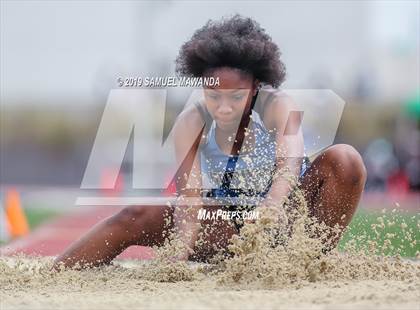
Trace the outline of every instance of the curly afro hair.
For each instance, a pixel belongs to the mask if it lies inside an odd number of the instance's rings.
[[[225,18],[219,21],[209,20],[205,26],[195,32],[190,40],[184,43],[176,60],[176,73],[183,76],[202,77],[206,70],[223,67],[230,67],[240,69],[251,74],[262,83],[276,87],[280,86],[284,80],[286,74],[284,65],[280,60],[281,54],[277,45],[273,42],[271,38],[257,22],[250,18],[245,18],[239,15],[236,15],[230,18]]]

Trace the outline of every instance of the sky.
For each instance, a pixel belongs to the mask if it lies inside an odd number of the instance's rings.
[[[64,103],[69,99],[95,103],[105,98],[111,89],[117,87],[117,77],[169,75],[174,75],[174,60],[181,45],[210,18],[215,19],[236,13],[252,17],[262,25],[281,49],[288,74],[284,88],[330,88],[344,95],[350,95],[355,89],[355,81],[361,77],[375,89],[370,96],[391,98],[401,96],[418,86],[419,62],[419,1],[398,2],[388,1],[347,1],[343,2],[321,1],[279,1],[229,1],[171,1],[167,2],[131,1],[3,1],[1,3],[1,47],[0,51],[1,83],[1,104],[24,102],[39,103],[45,102]]]

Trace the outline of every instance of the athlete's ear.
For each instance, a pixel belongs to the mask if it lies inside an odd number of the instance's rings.
[[[256,95],[258,90],[260,89],[261,85],[259,80],[257,79],[254,80],[254,81],[252,93],[252,96],[255,96]]]

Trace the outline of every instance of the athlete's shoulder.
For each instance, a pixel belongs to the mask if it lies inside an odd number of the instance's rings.
[[[278,89],[268,87],[266,88],[262,88],[259,93],[260,98],[263,110],[262,119],[265,125],[269,128],[277,127],[279,123],[283,121],[285,116],[287,116],[289,112],[296,109],[296,103],[292,99],[284,90]]]
[[[175,134],[185,135],[196,132],[202,129],[204,125],[204,121],[196,105],[201,103],[198,102],[196,103],[187,105],[185,109],[179,114],[175,122],[174,126],[174,130]]]
[[[258,95],[259,96],[262,103],[267,104],[278,103],[285,100],[290,99],[290,98],[283,89],[274,88],[270,86],[265,86],[260,89]]]

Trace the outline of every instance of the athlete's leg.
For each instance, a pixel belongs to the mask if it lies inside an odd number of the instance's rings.
[[[146,246],[159,245],[164,241],[165,237],[162,231],[171,229],[173,209],[167,206],[131,206],[123,209],[116,214],[104,220],[96,225],[85,235],[80,239],[72,244],[66,251],[55,260],[54,267],[57,268],[62,264],[67,267],[73,267],[77,262],[81,267],[90,266],[96,266],[110,262],[125,249],[132,245],[142,245]],[[165,225],[165,219],[169,217],[169,225]]]
[[[201,229],[199,233],[199,238],[194,248],[194,252],[189,259],[196,261],[207,261],[212,258],[215,254],[220,253],[226,254],[228,252],[227,248],[229,244],[229,241],[233,235],[239,233],[232,220],[219,218],[215,220],[211,219],[203,220],[201,222]],[[220,209],[223,211],[227,211],[228,209],[221,206],[208,206],[203,208],[210,212]]]
[[[316,158],[304,176],[302,182],[302,186],[311,214],[317,218],[319,222],[323,222],[330,227],[334,227],[337,224],[344,229],[349,224],[354,213],[358,205],[366,180],[366,170],[361,157],[359,153],[351,146],[343,144],[339,144],[329,148]],[[339,242],[340,234],[332,240],[332,246]]]

